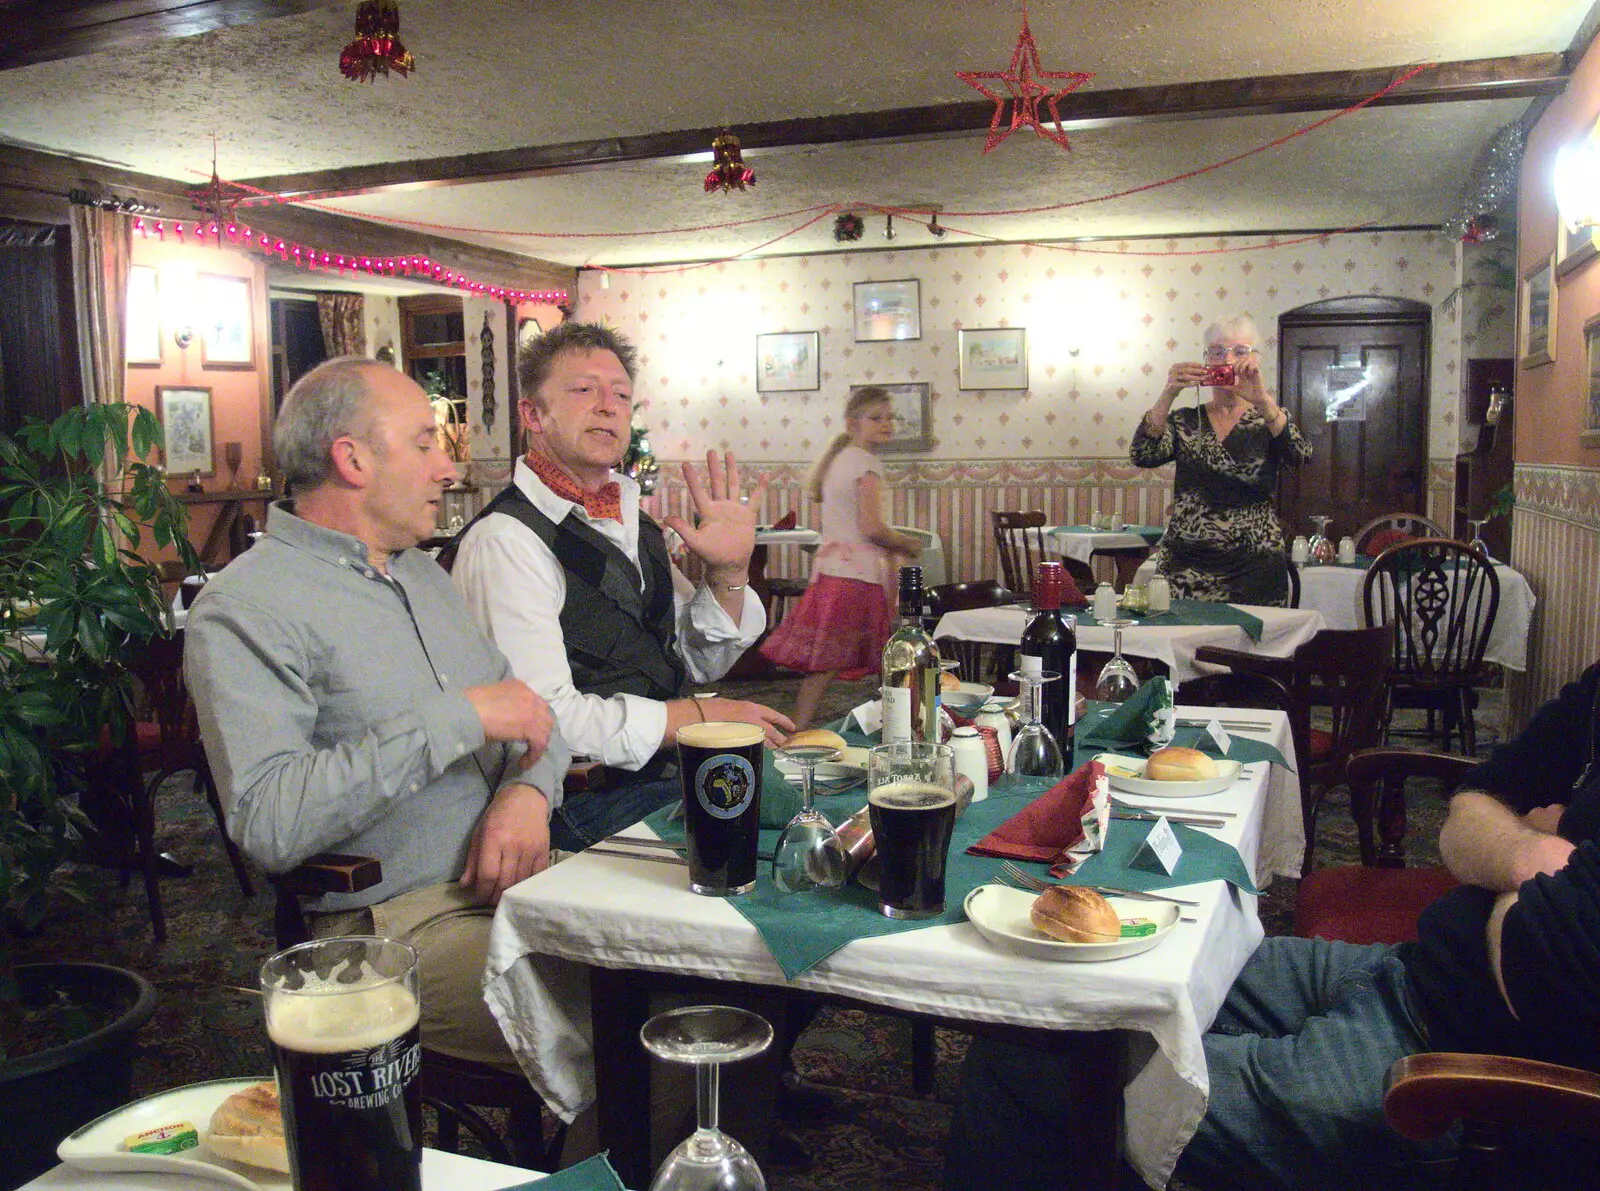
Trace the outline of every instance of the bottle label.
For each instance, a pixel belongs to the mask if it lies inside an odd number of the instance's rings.
[[[1037,655],[1019,654],[1019,669],[1023,672],[1029,674],[1037,674],[1043,671],[1042,657]]]
[[[909,688],[897,686],[884,686],[883,691],[883,714],[882,739],[884,743],[910,742],[912,738],[912,692]]]
[[[1067,714],[1066,723],[1069,728],[1075,725],[1077,695],[1076,672],[1078,652],[1075,647],[1069,656],[1067,668],[1061,681],[1064,683],[1067,696]]]

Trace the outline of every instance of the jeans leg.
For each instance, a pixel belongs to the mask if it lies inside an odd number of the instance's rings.
[[[1072,1162],[1064,1160],[1061,1141],[1073,1116],[1074,1075],[1066,1058],[978,1035],[973,1037],[962,1069],[960,1093],[947,1142],[944,1191],[1066,1191],[1072,1184]]]
[[[554,848],[572,852],[581,851],[593,844],[632,825],[681,796],[680,780],[674,776],[644,781],[605,790],[575,792],[550,816],[551,843]]]
[[[1383,946],[1364,946],[1326,940],[1276,936],[1266,938],[1242,968],[1210,1028],[1210,1032],[1232,1034],[1248,1033],[1274,1038],[1299,1031],[1310,1017],[1321,1014],[1338,995],[1344,976],[1354,967],[1372,964],[1377,956],[1392,950]]]

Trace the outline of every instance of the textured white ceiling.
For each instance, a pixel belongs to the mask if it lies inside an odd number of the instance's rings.
[[[209,174],[213,133],[224,176],[247,177],[704,126],[970,100],[977,95],[953,76],[957,69],[1003,69],[1015,40],[1020,5],[1005,1],[732,0],[679,5],[633,0],[577,5],[511,0],[401,0],[402,36],[419,61],[414,76],[357,86],[336,74],[337,49],[349,38],[353,4],[122,52],[39,64],[0,74],[0,138],[188,181]],[[951,209],[1011,207],[1095,194],[1202,165],[1316,118],[1302,115],[1140,126],[1074,134],[1071,155],[1024,135],[983,158],[978,139],[785,151],[753,158],[761,182],[755,195],[706,197],[698,189],[704,165],[649,163],[550,178],[410,191],[340,201],[353,210],[483,228],[636,231],[831,202],[938,202]],[[1196,0],[1035,0],[1028,9],[1045,68],[1093,70],[1095,89],[1563,50],[1587,11],[1587,0]],[[1418,106],[1363,113],[1289,147],[1198,182],[1061,216],[971,224],[1006,238],[1435,221],[1482,141],[1526,102]],[[754,232],[577,245],[470,236],[550,259],[612,263],[721,255],[767,238]],[[771,250],[815,250],[832,244],[822,226]]]

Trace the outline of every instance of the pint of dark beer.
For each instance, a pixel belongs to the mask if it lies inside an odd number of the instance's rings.
[[[880,912],[889,917],[912,919],[939,916],[945,909],[945,864],[957,811],[953,753],[948,745],[913,742],[888,744],[873,749],[870,755],[868,809],[880,864],[879,883]]]
[[[263,965],[261,977],[267,1023],[283,1114],[292,1181],[296,1191],[421,1191],[421,1135],[419,1010],[415,951],[406,944],[379,937],[343,937],[314,941],[280,952]]]
[[[676,733],[684,806],[690,888],[697,893],[716,896],[748,893],[755,885],[765,735],[761,727],[732,721],[688,724]]]

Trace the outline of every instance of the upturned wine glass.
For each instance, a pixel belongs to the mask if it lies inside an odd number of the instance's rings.
[[[1117,619],[1110,622],[1113,632],[1113,656],[1100,671],[1096,687],[1096,698],[1105,703],[1119,704],[1134,694],[1139,688],[1138,676],[1132,666],[1122,655],[1123,629],[1134,622],[1126,619]]]
[[[813,806],[814,769],[821,762],[835,760],[840,753],[834,747],[817,745],[789,747],[777,750],[774,757],[795,765],[801,771],[803,807],[783,829],[775,850],[773,864],[773,882],[781,893],[801,892],[818,887],[836,888],[843,884],[846,860],[844,849],[831,822]]]
[[[1308,545],[1309,563],[1313,565],[1332,563],[1336,559],[1337,553],[1336,545],[1327,535],[1327,529],[1333,519],[1331,516],[1310,516],[1315,528]]]
[[[685,1007],[659,1014],[647,1021],[639,1033],[643,1046],[663,1061],[694,1064],[696,1071],[697,1101],[697,1129],[674,1149],[656,1172],[649,1191],[766,1191],[766,1182],[756,1162],[744,1147],[719,1129],[719,1085],[721,1064],[753,1057],[767,1049],[774,1035],[770,1024],[760,1016],[739,1008],[712,1005]]]
[[[1007,759],[1006,770],[1011,775],[1059,779],[1066,771],[1060,746],[1042,722],[1043,691],[1046,684],[1061,679],[1061,673],[1054,671],[1028,671],[1018,670],[1008,676],[1020,685],[1027,721],[1014,736]]]
[[[1482,518],[1478,519],[1468,519],[1467,523],[1471,530],[1470,547],[1483,553],[1485,557],[1489,557],[1489,550],[1482,537],[1482,530],[1490,518]]]

